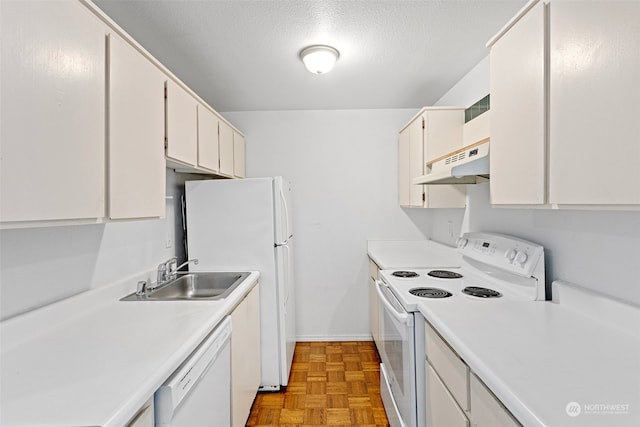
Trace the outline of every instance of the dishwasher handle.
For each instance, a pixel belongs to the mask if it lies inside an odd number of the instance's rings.
[[[409,326],[411,326],[413,322],[413,317],[404,311],[401,312],[396,309],[389,300],[388,298],[393,296],[387,296],[382,290],[383,286],[388,289],[388,286],[383,282],[379,280],[376,280],[376,290],[381,301],[387,311],[398,321]]]
[[[156,409],[165,408],[172,411],[177,408],[190,391],[207,372],[230,341],[231,333],[231,321],[229,316],[227,316],[217,327],[198,347],[155,393],[155,405]]]

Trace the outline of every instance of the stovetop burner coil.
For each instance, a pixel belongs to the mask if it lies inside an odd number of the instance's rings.
[[[437,288],[413,288],[408,291],[413,295],[424,298],[446,298],[452,296],[452,294],[445,290]]]
[[[495,298],[502,297],[502,294],[500,292],[490,289],[481,287],[469,286],[471,287],[466,287],[461,291],[464,293],[475,297],[486,298]]]
[[[452,271],[444,270],[431,270],[431,271],[427,273],[427,275],[432,277],[446,279],[456,279],[464,277],[460,274]]]
[[[418,275],[418,273],[411,271],[396,271],[392,273],[393,276],[403,278],[408,278],[417,277]]]

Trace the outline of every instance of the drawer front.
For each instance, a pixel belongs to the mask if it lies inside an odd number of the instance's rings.
[[[521,425],[514,419],[510,413],[476,376],[473,372],[470,376],[470,393],[471,417],[475,426],[480,427],[516,427]]]
[[[369,259],[369,266],[370,276],[374,281],[379,279],[379,269],[376,263]]]
[[[469,427],[469,422],[467,418],[430,364],[426,362],[427,382],[426,404],[427,410],[427,425],[437,427]]]
[[[469,409],[469,368],[445,342],[439,336],[428,323],[425,326],[425,341],[427,358],[434,369],[438,374],[461,408],[467,412]]]

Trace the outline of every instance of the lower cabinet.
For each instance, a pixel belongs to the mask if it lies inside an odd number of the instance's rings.
[[[515,427],[520,425],[510,413],[472,371],[450,346],[439,335],[429,324],[425,321],[426,379],[426,397],[427,427]]]
[[[231,313],[232,330],[231,341],[231,402],[232,426],[244,426],[249,416],[251,407],[261,382],[260,329],[260,303],[259,285],[256,285],[253,289]]]
[[[380,302],[376,287],[377,287],[376,281],[379,279],[379,268],[370,258],[369,263],[369,269],[370,273],[369,282],[370,312],[370,329],[373,340],[377,348],[380,344],[380,321],[379,317],[380,311],[379,306]]]
[[[152,397],[138,412],[131,420],[127,425],[127,427],[152,427],[155,425],[154,412],[154,400]]]
[[[503,406],[500,402],[473,372],[470,376],[470,397],[472,409],[471,418],[473,426],[482,427],[492,427],[496,426],[503,427],[515,427],[520,425]]]
[[[426,361],[427,389],[427,399],[426,404],[428,409],[427,414],[427,422],[429,426],[466,427],[470,425],[466,416],[431,365]]]

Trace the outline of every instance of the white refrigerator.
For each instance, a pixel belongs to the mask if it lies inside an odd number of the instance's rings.
[[[291,206],[291,185],[281,177],[243,179],[186,181],[185,186],[187,242],[188,259],[197,258],[200,264],[189,266],[194,271],[239,271],[260,270],[261,348],[261,390],[277,390],[287,384],[292,362],[296,336],[294,279],[292,258],[294,241]]]

